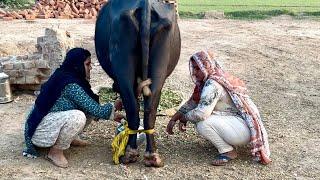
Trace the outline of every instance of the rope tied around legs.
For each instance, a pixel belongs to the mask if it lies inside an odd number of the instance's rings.
[[[120,157],[125,155],[125,152],[129,137],[129,135],[140,133],[152,134],[156,131],[154,129],[150,129],[146,130],[143,129],[139,130],[131,130],[128,126],[126,121],[125,126],[125,130],[121,132],[117,135],[115,137],[113,140],[112,144],[113,156],[113,161],[115,164],[119,164],[120,163],[119,160]]]

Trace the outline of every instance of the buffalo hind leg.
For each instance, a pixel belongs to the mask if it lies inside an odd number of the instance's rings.
[[[151,97],[145,97],[145,103],[144,110],[145,108],[144,117],[144,129],[154,129],[155,127],[155,122],[157,110],[157,107],[159,103],[162,85],[163,85],[163,81],[153,81],[153,84],[151,85],[152,95]],[[146,148],[146,152],[144,156],[144,161],[146,166],[151,167],[163,167],[164,165],[158,153],[157,154],[157,149],[155,141],[155,134],[147,134],[146,138],[147,142]]]
[[[152,45],[150,53],[149,66],[150,67],[148,77],[150,77],[152,82],[151,87],[152,94],[149,98],[145,96],[145,101],[144,111],[145,109],[144,118],[144,129],[154,129],[155,125],[157,109],[160,100],[161,90],[168,75],[168,68],[171,62],[170,55],[170,49],[171,51],[170,42],[172,33],[170,33],[170,27],[159,30],[154,36],[152,40]],[[148,166],[158,167],[162,167],[164,164],[160,158],[159,154],[157,153],[157,149],[155,139],[155,134],[148,134],[147,137],[147,144],[145,158],[145,165]]]
[[[111,32],[114,35],[110,37],[109,45],[110,49],[110,57],[112,68],[115,72],[116,84],[118,87],[123,104],[125,110],[128,123],[128,127],[133,130],[138,130],[140,120],[139,115],[139,106],[134,89],[138,88],[137,87],[136,76],[136,70],[137,64],[139,57],[136,52],[138,51],[137,47],[138,33],[134,18],[131,11],[121,13],[119,20],[112,22],[112,27]],[[133,135],[129,135],[128,143],[126,149],[126,154],[119,159],[125,163],[129,163],[137,161],[138,154],[136,141],[137,135],[135,134]]]

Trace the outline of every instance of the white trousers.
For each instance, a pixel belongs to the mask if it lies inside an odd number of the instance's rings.
[[[243,119],[237,116],[212,115],[208,119],[201,121],[196,124],[196,128],[197,132],[212,143],[216,147],[220,154],[228,152],[234,150],[233,146],[239,146],[248,144],[250,137],[250,131]]]
[[[67,111],[53,112],[46,115],[38,126],[32,138],[32,143],[39,147],[50,147],[55,146],[56,148],[64,150],[69,148],[72,141],[81,133],[85,126],[87,120],[86,116],[82,111],[78,110],[69,110]]]

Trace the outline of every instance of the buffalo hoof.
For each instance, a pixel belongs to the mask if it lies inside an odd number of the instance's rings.
[[[164,164],[161,159],[158,153],[152,153],[146,152],[146,155],[145,153],[144,158],[145,166],[150,167],[163,167],[164,165]]]
[[[120,161],[122,164],[126,164],[133,163],[137,161],[138,161],[139,155],[139,153],[137,149],[132,149],[129,145],[126,149],[125,155],[120,157]]]

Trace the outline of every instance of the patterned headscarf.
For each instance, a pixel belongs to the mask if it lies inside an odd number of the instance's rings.
[[[215,59],[214,61],[214,56],[211,52],[201,51],[200,51],[191,56],[189,63],[189,68],[191,77],[196,86],[203,87],[203,86],[207,79],[211,78],[212,79],[219,81],[224,81],[223,83],[224,85],[228,90],[238,94],[244,95],[247,94],[247,90],[244,82],[240,79],[233,76],[226,72],[224,72],[219,64]],[[204,80],[198,80],[194,73],[195,69],[194,65],[193,65],[192,61],[194,61],[200,69],[204,76]]]
[[[260,162],[263,164],[267,164],[271,162],[270,155],[267,132],[264,127],[258,110],[255,105],[247,94],[247,90],[243,81],[223,71],[217,61],[215,61],[213,55],[209,52],[201,51],[194,54],[190,59],[189,64],[189,68],[192,79],[196,85],[192,97],[194,101],[198,103],[200,99],[202,89],[207,79],[213,79],[225,88],[245,121],[250,130],[250,140],[251,152],[255,160]],[[204,76],[203,80],[199,80],[194,74],[195,68],[192,61],[196,62],[197,65],[203,74]]]

